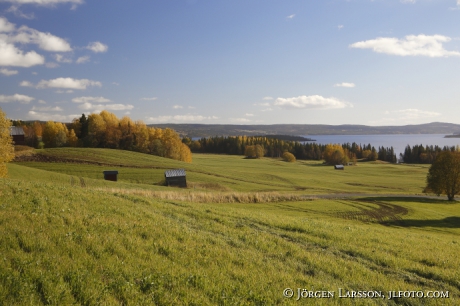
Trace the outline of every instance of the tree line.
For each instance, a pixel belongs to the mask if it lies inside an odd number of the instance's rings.
[[[388,148],[382,147],[375,149],[371,144],[363,145],[355,143],[335,144],[324,145],[313,142],[303,142],[282,140],[271,137],[257,136],[215,136],[192,141],[190,138],[184,137],[182,141],[191,148],[192,152],[203,153],[211,153],[237,155],[244,155],[251,158],[264,157],[282,157],[283,153],[288,152],[292,154],[296,159],[305,160],[318,160],[325,159],[327,163],[336,164],[341,164],[351,162],[356,162],[357,159],[376,160],[381,160],[391,162],[396,162],[396,157],[393,147]]]
[[[191,162],[192,158],[191,152],[188,146],[184,144],[178,134],[173,130],[168,128],[164,129],[149,127],[142,121],[133,121],[127,116],[120,119],[114,114],[104,110],[98,114],[94,113],[87,116],[84,113],[80,118],[76,118],[69,124],[51,121],[43,123],[37,121],[29,124],[24,124],[14,121],[15,125],[22,126],[25,134],[25,140],[27,145],[37,148],[49,148],[69,146],[74,147],[109,148],[127,150],[150,154],[183,161],[187,162]]]
[[[407,145],[404,151],[404,153],[400,153],[400,161],[407,163],[413,163],[432,164],[436,159],[438,155],[442,152],[450,151],[453,152],[459,152],[460,150],[459,146],[444,146],[444,147],[429,145],[431,146],[425,145],[427,146],[419,145],[415,145],[411,147]]]

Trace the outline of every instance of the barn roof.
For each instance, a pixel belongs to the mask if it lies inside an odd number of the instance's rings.
[[[103,174],[107,175],[111,175],[118,174],[118,171],[116,170],[107,170],[103,171]]]
[[[185,169],[172,169],[174,170],[169,170],[165,171],[165,176],[166,178],[171,177],[175,177],[186,176]]]
[[[19,127],[14,126],[10,127],[10,136],[13,136],[24,135],[24,131],[22,127]]]

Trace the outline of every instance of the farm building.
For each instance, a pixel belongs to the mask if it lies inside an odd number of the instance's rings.
[[[344,166],[342,165],[335,165],[334,168],[336,170],[344,170]]]
[[[11,128],[10,126],[10,136],[12,136],[14,144],[17,145],[25,145],[25,136],[23,128],[21,127],[12,126]]]
[[[165,171],[165,175],[166,185],[168,186],[187,187],[186,180],[186,176],[185,169],[172,169],[174,170],[169,170]]]
[[[105,181],[106,180],[113,181],[117,181],[117,179],[118,171],[114,170],[109,170],[107,171],[103,171]]]

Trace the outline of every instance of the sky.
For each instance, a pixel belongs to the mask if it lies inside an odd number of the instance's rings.
[[[460,123],[460,0],[160,0],[0,0],[0,108],[12,119],[70,122],[75,118],[104,110],[150,124],[165,123],[239,124],[325,124],[402,125],[435,122]]]

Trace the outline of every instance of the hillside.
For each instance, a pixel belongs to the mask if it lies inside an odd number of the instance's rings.
[[[133,152],[104,149],[61,149],[37,150],[41,157],[36,160],[9,164],[10,179],[0,179],[0,247],[2,251],[0,266],[0,304],[14,305],[298,305],[306,299],[296,300],[298,287],[314,292],[320,290],[334,292],[334,297],[314,299],[316,305],[394,305],[398,304],[457,305],[460,292],[459,252],[460,216],[457,203],[452,204],[443,199],[417,198],[426,176],[427,166],[394,165],[383,163],[361,163],[338,172],[318,162],[286,163],[276,159],[249,160],[234,156],[195,154],[191,164]],[[165,168],[185,167],[190,185],[187,189],[168,188],[158,185]],[[449,298],[388,298],[391,290],[403,290],[448,292]],[[339,287],[344,291],[374,291],[383,294],[380,298],[366,299],[338,298]],[[103,181],[101,171],[116,167],[120,173],[118,182]],[[293,288],[295,295],[291,298],[283,297],[285,288]],[[368,196],[340,197],[344,193],[367,193]],[[338,194],[337,198],[327,199],[320,195]],[[304,199],[304,194],[318,194]],[[401,195],[388,197],[389,192]]]
[[[207,124],[152,124],[151,126],[162,128],[170,128],[185,136],[192,137],[230,136],[247,135],[245,136],[268,135],[301,135],[305,136],[312,135],[360,135],[383,134],[456,134],[460,133],[460,125],[448,123],[435,122],[426,124],[397,126],[377,126],[355,125],[320,125],[298,124],[257,125],[229,125]]]

